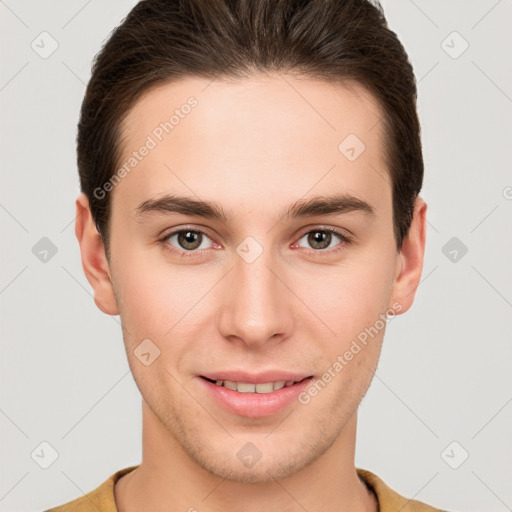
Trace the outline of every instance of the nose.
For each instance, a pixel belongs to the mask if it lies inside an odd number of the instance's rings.
[[[293,323],[293,303],[294,295],[289,289],[284,277],[285,273],[272,257],[269,251],[264,251],[255,261],[249,262],[235,254],[234,267],[230,273],[227,281],[224,285],[220,316],[220,328],[222,336],[233,341],[238,340],[254,348],[265,345],[269,341],[281,341],[290,336]]]

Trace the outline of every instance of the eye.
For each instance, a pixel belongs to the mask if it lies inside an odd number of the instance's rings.
[[[159,241],[167,251],[184,258],[202,256],[205,250],[211,248],[221,248],[221,246],[212,241],[206,232],[199,229],[186,228],[182,228],[166,234]],[[299,243],[304,239],[314,253],[324,253],[331,254],[343,249],[347,245],[351,243],[351,239],[335,229],[326,227],[319,227],[305,233],[292,247],[305,247]],[[329,250],[334,246],[334,250]],[[338,238],[338,244],[335,243]]]
[[[296,245],[303,247],[300,243],[301,240],[306,239],[306,243],[317,252],[325,252],[332,253],[343,248],[343,246],[348,244],[352,241],[347,237],[334,229],[321,227],[307,232],[300,238]],[[334,243],[334,247],[340,246],[333,250],[335,251],[327,250],[333,247],[332,243]],[[340,242],[336,245],[336,239]]]
[[[203,230],[183,228],[171,232],[167,234],[159,240],[164,246],[168,250],[183,257],[189,257],[199,255],[203,252],[201,251],[213,247],[206,242],[210,239],[209,237]]]

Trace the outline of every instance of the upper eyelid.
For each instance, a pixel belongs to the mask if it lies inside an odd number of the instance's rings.
[[[185,227],[178,228],[176,229],[172,229],[171,231],[167,232],[160,237],[159,236],[160,240],[165,240],[181,232],[188,231],[197,232],[201,233],[205,235],[213,241],[211,236],[206,230],[202,228],[198,228],[190,227],[185,226]]]
[[[301,237],[310,232],[315,231],[326,231],[334,233],[343,238],[350,238],[352,235],[348,230],[343,228],[324,225],[314,225],[316,226],[304,228],[304,231],[301,230]]]

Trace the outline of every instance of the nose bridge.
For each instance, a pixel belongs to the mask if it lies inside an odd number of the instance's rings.
[[[234,267],[227,285],[226,299],[222,306],[222,319],[221,324],[222,334],[227,337],[234,336],[241,339],[248,345],[262,344],[275,335],[287,336],[292,316],[285,293],[289,293],[279,277],[279,267],[273,251],[256,245],[254,240],[246,240],[237,247],[237,253],[234,258]]]

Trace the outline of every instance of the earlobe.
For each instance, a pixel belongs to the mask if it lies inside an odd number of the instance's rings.
[[[397,266],[398,271],[393,282],[390,301],[390,305],[397,302],[402,306],[400,313],[405,313],[412,306],[417,288],[420,282],[422,273],[426,238],[426,217],[427,205],[423,199],[418,197],[415,202],[413,216],[409,232],[403,243],[402,247],[398,255]]]
[[[112,283],[109,265],[106,256],[102,238],[95,225],[90,208],[89,201],[84,193],[81,193],[76,200],[76,209],[75,232],[80,248],[83,269],[87,279],[94,290],[94,300],[98,308],[103,312],[110,315],[115,315],[119,314]]]

